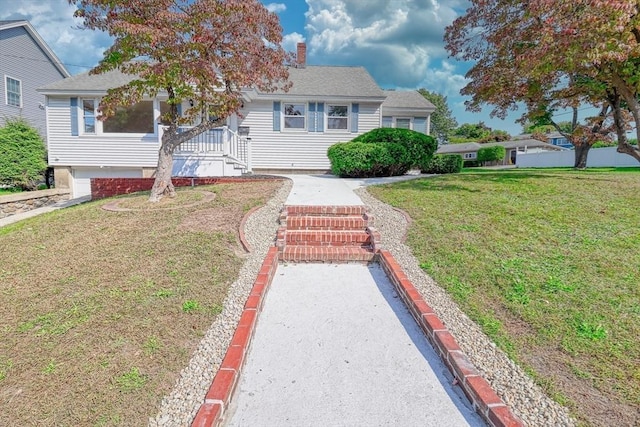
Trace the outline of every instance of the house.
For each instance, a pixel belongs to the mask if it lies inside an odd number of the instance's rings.
[[[436,152],[436,154],[458,154],[462,156],[465,161],[476,161],[478,150],[484,147],[489,147],[498,145],[505,147],[506,153],[501,165],[515,165],[517,161],[517,153],[534,153],[548,151],[562,151],[567,149],[534,139],[526,138],[528,139],[518,139],[506,141],[480,144],[475,142],[456,144],[451,144],[441,145]]]
[[[306,64],[306,46],[298,44],[297,65],[289,69],[292,86],[288,91],[262,92],[253,88],[243,89],[243,105],[238,114],[228,118],[225,126],[211,130],[181,145],[174,154],[173,176],[232,176],[250,172],[273,173],[326,171],[331,169],[326,150],[334,143],[350,140],[363,133],[382,126],[383,118],[393,126],[411,128],[425,133],[429,133],[430,115],[436,108],[415,92],[417,96],[385,93],[363,67],[311,66]],[[90,177],[151,177],[155,170],[163,126],[158,121],[166,106],[166,95],[159,95],[122,110],[122,114],[103,122],[96,120],[99,101],[108,89],[125,84],[134,78],[117,71],[98,75],[81,74],[45,86],[39,91],[47,97],[47,109],[49,149],[49,163],[55,170],[56,186],[69,186],[75,197],[90,193]],[[181,107],[183,111],[190,107],[186,101]]]
[[[565,136],[558,132],[548,132],[544,134],[548,140],[546,142],[552,145],[568,149],[574,149],[573,145]],[[516,137],[516,139],[531,139],[533,134],[523,134]]]
[[[45,139],[46,135],[45,96],[37,92],[37,88],[70,76],[68,71],[28,21],[22,20],[2,20],[0,24],[0,91],[2,95],[0,102],[0,127],[8,119],[21,117],[27,120]]]

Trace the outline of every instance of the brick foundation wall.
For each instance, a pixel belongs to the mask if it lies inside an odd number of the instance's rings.
[[[142,191],[148,191],[152,188],[155,178],[91,178],[91,191],[92,199],[94,200]],[[260,177],[253,176],[249,177],[196,177],[192,178],[186,177],[173,177],[172,182],[175,187],[180,187],[210,185],[226,183],[248,182],[254,180],[278,180],[283,178],[273,177]]]

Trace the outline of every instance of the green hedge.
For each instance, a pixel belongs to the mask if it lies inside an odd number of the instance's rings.
[[[335,144],[328,149],[328,156],[331,163],[331,169],[333,174],[341,177],[368,177],[401,175],[407,172],[408,168],[406,162],[398,162],[398,159],[403,160],[408,158],[407,150],[401,144],[393,143],[368,143],[351,141],[349,142]]]
[[[437,148],[437,143],[435,139],[428,135],[408,129],[388,128],[377,128],[363,134],[353,139],[354,142],[373,143],[396,143],[402,145],[407,150],[408,156],[406,170],[413,168],[426,168]],[[405,162],[405,160],[398,159],[399,162]]]
[[[33,190],[37,188],[38,182],[43,179],[43,175],[47,167],[46,158],[46,150],[44,142],[36,130],[23,119],[9,119],[0,130],[0,184],[14,186],[24,190]]]
[[[461,172],[463,165],[463,161],[462,156],[455,154],[449,154],[445,155],[435,155],[432,159],[427,168],[421,170],[422,173],[435,174],[440,174],[457,173]]]
[[[478,150],[477,157],[477,161],[482,163],[486,162],[497,161],[502,161],[506,154],[506,150],[504,146],[496,145],[495,146],[483,147]]]

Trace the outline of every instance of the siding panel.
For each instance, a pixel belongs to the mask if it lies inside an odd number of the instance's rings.
[[[284,131],[278,132],[272,131],[273,116],[272,101],[256,101],[251,103],[243,113],[244,117],[240,125],[251,127],[249,136],[252,140],[252,156],[253,168],[264,169],[288,169],[327,170],[331,167],[327,155],[327,149],[335,143],[349,141],[358,135],[380,126],[380,105],[375,103],[359,103],[358,133],[342,132],[288,132]]]
[[[39,107],[41,103],[44,107],[45,96],[36,92],[37,88],[64,78],[57,68],[50,62],[49,58],[40,48],[24,27],[16,27],[0,31],[0,76],[0,126],[4,123],[5,118],[23,117],[45,137],[46,130],[45,111]],[[22,108],[7,105],[5,95],[5,75],[21,80],[22,98]]]

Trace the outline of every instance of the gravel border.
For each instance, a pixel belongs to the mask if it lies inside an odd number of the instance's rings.
[[[383,248],[389,250],[412,283],[453,335],[463,351],[478,370],[513,412],[517,416],[528,426],[576,426],[576,421],[571,418],[567,409],[549,398],[533,380],[487,337],[473,321],[469,318],[434,280],[424,273],[411,251],[403,242],[409,224],[405,214],[374,198],[364,188],[354,191],[369,208],[374,218],[374,225],[381,235]]]
[[[223,311],[218,315],[194,352],[188,366],[182,370],[172,392],[163,398],[157,415],[149,420],[149,426],[190,426],[200,407],[226,352],[251,289],[270,246],[274,246],[280,212],[292,188],[291,180],[283,179],[283,185],[267,203],[248,217],[245,226],[245,236],[252,250],[248,255],[240,271],[238,279],[230,286],[228,294],[223,304]]]

